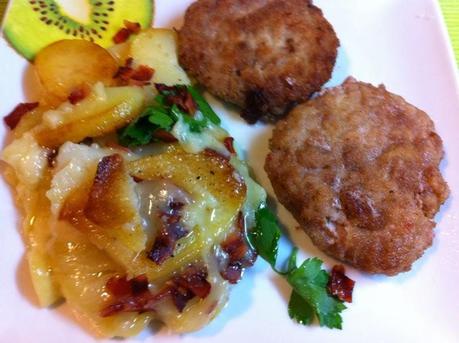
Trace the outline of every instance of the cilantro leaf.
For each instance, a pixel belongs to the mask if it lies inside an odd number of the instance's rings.
[[[287,270],[287,274],[288,273],[297,268],[297,258],[298,248],[296,247],[295,246],[292,250],[288,260]]]
[[[175,122],[168,114],[163,112],[159,110],[151,109],[151,113],[148,117],[149,122],[158,126],[158,127],[168,131],[170,131],[172,127]]]
[[[158,88],[159,93],[154,99],[154,103],[143,111],[137,119],[124,128],[118,131],[118,137],[119,143],[125,146],[136,146],[145,145],[158,140],[155,136],[154,132],[160,129],[170,132],[177,121],[181,119],[187,124],[191,132],[199,133],[208,126],[209,122],[219,125],[221,121],[197,89],[191,86],[180,85],[172,86],[162,86]],[[170,99],[179,96],[184,96],[183,92],[188,92],[196,103],[200,112],[198,115],[193,116],[183,110],[175,103]]]
[[[193,132],[200,133],[206,126],[207,128],[207,120],[204,118],[201,120],[196,119],[183,111],[176,105],[171,106],[171,113],[178,118],[182,118],[185,123],[189,126],[191,132]]]
[[[120,144],[124,146],[136,146],[148,144],[152,140],[154,127],[146,121],[145,123],[145,117],[141,116],[131,123],[126,127],[122,129],[118,132],[118,139]]]
[[[288,306],[288,312],[290,317],[299,323],[304,325],[308,325],[312,323],[314,316],[318,317],[320,325],[334,328],[341,329],[342,325],[342,319],[340,314],[346,307],[341,301],[328,294],[328,286],[329,274],[321,268],[323,262],[317,258],[311,258],[304,261],[301,266],[297,267],[297,259],[298,247],[293,249],[288,259],[286,268],[284,271],[276,269],[276,263],[278,252],[278,244],[281,233],[276,217],[268,208],[262,206],[257,211],[255,216],[256,222],[255,228],[249,234],[249,241],[256,250],[259,255],[269,263],[274,271],[285,277],[292,288],[291,297]]]
[[[327,285],[329,277],[327,272],[321,269],[322,261],[317,258],[310,258],[303,262],[303,264],[289,273],[287,279],[296,294],[300,296],[306,302],[307,302],[317,315],[321,326],[326,326],[330,328],[342,329],[342,319],[339,313],[347,307],[342,302],[331,296],[327,292]],[[295,318],[304,318],[304,313],[300,311],[295,311],[299,302],[295,301],[294,306],[291,307],[291,314]]]
[[[206,118],[211,122],[216,125],[220,125],[221,121],[217,114],[214,111],[207,102],[197,89],[192,86],[187,86],[187,89],[198,106],[199,109],[204,116]]]
[[[265,259],[274,269],[278,253],[278,243],[281,233],[275,216],[268,208],[264,207],[259,209],[255,214],[256,222],[256,229],[250,232],[249,238],[252,245],[260,256]]]
[[[308,325],[312,323],[314,316],[314,310],[309,303],[305,300],[293,289],[289,302],[288,307],[288,312],[290,317],[299,323],[304,325]]]

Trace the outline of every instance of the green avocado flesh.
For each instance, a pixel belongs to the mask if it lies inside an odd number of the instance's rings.
[[[71,13],[67,14],[58,1],[42,0],[12,0],[7,13],[3,28],[5,36],[19,53],[29,60],[33,60],[37,52],[51,43],[63,39],[84,39],[92,41],[104,47],[113,45],[112,39],[119,29],[124,27],[124,20],[140,23],[142,28],[150,27],[152,22],[154,7],[153,0],[86,0],[88,12],[86,23],[80,22]]]

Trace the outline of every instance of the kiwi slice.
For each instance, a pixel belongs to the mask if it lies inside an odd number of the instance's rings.
[[[112,38],[120,28],[124,26],[124,20],[140,23],[143,28],[150,27],[153,18],[154,4],[153,0],[92,0],[74,1],[30,0],[12,0],[8,10],[4,24],[4,33],[6,37],[16,50],[28,60],[32,60],[38,51],[53,42],[63,39],[77,38],[92,41],[104,47],[113,45]]]

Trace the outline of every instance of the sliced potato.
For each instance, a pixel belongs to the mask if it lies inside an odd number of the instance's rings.
[[[175,31],[168,29],[152,29],[144,30],[134,38],[131,44],[130,55],[133,59],[136,65],[147,65],[155,70],[153,78],[153,83],[163,83],[167,85],[186,84],[190,84],[190,80],[185,72],[179,64],[177,54],[177,35]]]
[[[50,204],[45,195],[46,191],[49,187],[49,177],[45,177],[39,186],[35,191],[30,191],[29,197],[23,204],[25,214],[24,221],[24,233],[26,238],[27,250],[27,259],[33,285],[41,307],[46,307],[55,303],[61,296],[60,292],[54,277],[48,252],[48,246],[52,236],[50,221],[51,221]]]
[[[117,154],[106,156],[98,163],[97,170],[91,177],[84,180],[66,200],[59,217],[70,222],[82,232],[88,235],[91,242],[101,250],[105,250],[112,259],[128,269],[132,262],[145,248],[147,237],[141,223],[141,219],[137,209],[138,200],[134,191],[134,183],[126,171],[122,157]]]
[[[53,43],[42,49],[36,56],[34,62],[35,68],[40,80],[47,91],[61,99],[66,99],[70,93],[86,84],[91,85],[99,81],[107,85],[113,85],[113,77],[118,68],[117,62],[108,51],[96,44],[88,41],[75,39],[76,40],[61,40]]]
[[[108,48],[107,50],[115,59],[120,66],[125,65],[126,59],[130,58],[130,41],[126,41],[126,42],[118,44],[116,44]]]
[[[103,252],[89,242],[86,236],[66,222],[57,222],[55,231],[56,239],[51,248],[52,265],[64,296],[76,313],[77,317],[87,324],[101,336],[112,337],[126,337],[136,335],[147,325],[151,318],[151,313],[138,314],[134,313],[120,313],[106,318],[100,317],[100,311],[111,303],[111,300],[105,286],[109,278],[116,275],[125,275],[124,271]]]
[[[134,274],[146,273],[152,281],[167,277],[188,264],[201,260],[210,253],[210,249],[215,243],[223,240],[243,205],[246,193],[246,187],[242,180],[238,178],[234,169],[226,159],[218,155],[194,154],[184,152],[181,148],[172,146],[167,152],[128,163],[128,169],[133,176],[143,180],[167,179],[190,194],[194,202],[184,208],[184,220],[193,230],[190,235],[182,239],[180,246],[172,258],[167,259],[160,267],[148,260],[144,261],[140,258],[131,266]]]
[[[46,112],[43,116],[43,124],[36,128],[34,133],[37,140],[42,146],[51,147],[57,147],[67,141],[78,143],[87,137],[97,137],[114,131],[126,125],[137,117],[143,108],[145,100],[145,92],[140,87],[116,87],[100,88],[96,86],[92,94],[75,105],[66,102],[57,109]]]
[[[52,275],[47,248],[51,235],[49,222],[51,217],[49,200],[45,197],[46,192],[49,187],[51,178],[46,156],[46,151],[38,145],[30,134],[25,134],[20,138],[13,141],[4,151],[2,157],[8,164],[4,174],[7,180],[16,189],[16,202],[22,213],[23,219],[23,233],[27,251],[26,255],[33,286],[37,295],[40,305],[44,307],[53,304],[60,298],[60,294]]]
[[[18,124],[12,131],[15,138],[19,138],[23,136],[23,134],[29,131],[41,123],[44,111],[45,112],[51,109],[47,106],[40,106],[25,114],[21,119]]]

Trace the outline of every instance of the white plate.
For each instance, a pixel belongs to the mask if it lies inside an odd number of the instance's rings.
[[[217,319],[200,332],[182,336],[169,335],[164,329],[154,334],[149,331],[131,340],[153,342],[204,342],[208,341],[233,342],[257,341],[262,342],[434,342],[459,342],[459,336],[459,199],[459,94],[456,70],[437,2],[433,0],[325,0],[317,2],[333,25],[341,41],[340,54],[332,84],[339,84],[348,75],[376,84],[384,83],[389,89],[430,114],[445,145],[446,155],[441,169],[451,189],[451,196],[436,218],[438,222],[434,244],[414,266],[412,271],[392,278],[366,275],[350,268],[348,272],[356,282],[354,301],[344,313],[344,327],[342,331],[296,325],[289,319],[286,305],[289,289],[285,282],[271,272],[266,263],[259,260],[254,268],[246,273],[244,280],[233,289],[230,302]],[[8,187],[1,181],[0,188],[0,264],[0,342],[86,342],[94,339],[73,320],[68,308],[64,305],[54,309],[38,309],[24,260],[24,249],[18,229],[19,222]],[[222,116],[224,124],[242,145],[258,179],[272,194],[272,190],[263,168],[271,127],[262,125],[249,127],[235,113],[229,112],[217,101],[211,100]],[[26,70],[26,62],[13,51],[4,40],[0,38],[0,114],[5,115],[19,102],[27,98],[33,98],[33,90],[24,95],[23,86],[31,76]],[[192,0],[157,0],[156,26],[180,27],[184,11]],[[336,262],[315,249],[303,233],[294,231],[296,224],[283,207],[277,206],[281,221],[291,230],[293,241],[302,248],[305,256],[319,256],[329,268]],[[0,137],[5,138],[5,128],[0,125]]]

